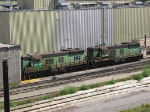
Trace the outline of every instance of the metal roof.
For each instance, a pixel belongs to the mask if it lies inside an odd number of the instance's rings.
[[[10,50],[21,49],[21,46],[19,45],[6,44],[0,43],[0,50],[5,51],[6,50]]]
[[[0,6],[4,6],[2,7],[9,6],[14,6],[11,4],[0,4]]]
[[[0,43],[0,48],[7,47],[15,47],[17,45],[7,44]]]

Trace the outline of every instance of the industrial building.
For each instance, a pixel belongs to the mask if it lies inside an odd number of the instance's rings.
[[[20,45],[16,45],[4,44],[0,43],[0,78],[1,76],[0,81],[0,85],[4,84],[3,83],[3,66],[2,64],[3,58],[7,58],[8,60],[8,71],[9,81],[10,85],[12,83],[20,83],[21,79],[21,63],[20,52],[21,48]]]
[[[126,8],[122,8],[103,8],[70,10],[39,10],[9,11],[1,11],[0,14],[0,42],[11,44],[20,44],[22,48],[21,54],[26,55],[24,54],[47,52],[57,51],[63,48],[81,48],[86,49],[87,47],[94,46],[101,44],[109,45],[120,44],[121,42],[132,41],[132,39],[137,39],[145,36],[150,37],[150,20],[149,22],[150,14],[150,7],[146,7]]]
[[[76,9],[91,8],[95,8],[95,7],[99,8],[105,6],[107,5],[105,4],[109,4],[110,7],[114,2],[117,3],[121,4],[126,3],[132,2],[135,0],[17,0],[15,1],[0,1],[0,10],[12,9],[14,9],[9,7],[12,5],[19,6],[19,8],[23,9],[27,9],[42,10],[59,9]]]

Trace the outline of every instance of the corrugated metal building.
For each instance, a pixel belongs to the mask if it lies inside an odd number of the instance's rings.
[[[3,83],[3,67],[2,62],[3,58],[7,58],[8,60],[8,73],[9,81],[10,85],[12,83],[20,83],[21,79],[21,65],[20,50],[20,46],[16,45],[2,44],[0,44],[0,85],[4,84]]]
[[[144,7],[142,8],[131,8],[101,9],[97,9],[75,10],[61,10],[49,11],[51,10],[43,11],[37,11],[33,10],[29,11],[20,11],[0,12],[0,19],[0,42],[15,44],[20,44],[22,47],[22,54],[25,54],[39,52],[50,52],[54,51],[59,50],[64,47],[79,47],[85,49],[88,47],[97,45],[105,43],[107,45],[119,44],[122,42],[130,41],[136,38],[141,38],[145,35],[150,38],[150,20],[149,22],[150,14],[150,7]]]
[[[128,41],[132,41],[132,39],[135,39],[144,37],[144,35],[147,35],[147,37],[150,37],[150,20],[149,22],[150,14],[150,7],[145,7],[143,8],[124,8],[114,9],[110,9],[108,10],[113,10],[113,30],[114,44],[118,44],[122,42]]]
[[[22,53],[24,54],[29,53],[42,52],[55,51],[57,50],[57,46],[56,29],[56,15],[55,11],[22,11],[16,12],[18,11],[12,11],[14,12],[9,12],[10,18],[10,30],[11,34],[10,35],[10,39],[11,43],[18,44],[20,44],[22,48]]]
[[[59,18],[57,21],[57,38],[58,48],[66,47],[73,48],[78,48],[80,47],[86,49],[86,48],[94,45],[95,46],[101,44],[102,40],[102,36],[103,28],[102,30],[103,17],[102,13],[103,15],[102,9],[91,9],[87,10],[67,10],[65,11],[61,10],[57,13],[59,13]]]

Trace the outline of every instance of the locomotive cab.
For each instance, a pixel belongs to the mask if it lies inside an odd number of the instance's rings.
[[[95,67],[99,65],[101,63],[99,62],[106,61],[107,61],[108,57],[108,48],[105,46],[95,46],[97,47],[92,47],[87,49],[87,54],[88,60],[87,64],[88,62],[88,66]]]
[[[41,55],[36,54],[32,54],[31,57],[32,61],[31,62],[31,66],[35,69],[41,69],[42,68],[42,64],[41,59],[42,58]]]
[[[100,46],[101,51],[101,55],[102,59],[107,58],[108,58],[108,48],[105,46]]]
[[[29,56],[22,56],[21,59],[21,69],[23,70],[29,67],[31,67],[31,57]]]

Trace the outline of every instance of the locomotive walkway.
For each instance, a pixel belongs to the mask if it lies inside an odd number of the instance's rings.
[[[103,82],[110,81],[112,79],[117,80],[115,79],[120,79],[128,77],[135,74],[141,73],[141,71],[137,71],[139,72],[135,72],[129,73],[119,74],[108,76],[103,77],[89,80],[84,81],[80,82],[77,82],[69,84],[61,85],[56,87],[52,87],[44,89],[34,90],[36,91],[31,91],[26,93],[22,93],[13,95],[10,95],[10,100],[24,99],[24,98],[28,97],[32,97],[40,95],[40,96],[43,95],[59,91],[60,90],[67,86],[71,86],[80,87],[82,85],[87,85]],[[0,102],[3,102],[4,101],[3,96],[1,99],[0,97]]]

